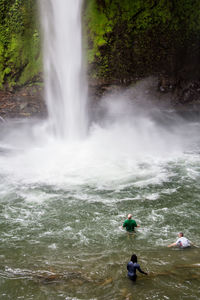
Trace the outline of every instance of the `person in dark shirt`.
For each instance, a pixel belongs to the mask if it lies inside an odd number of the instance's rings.
[[[128,214],[128,219],[124,221],[123,226],[122,224],[122,228],[126,228],[126,231],[132,233],[130,232],[134,232],[134,228],[136,227],[140,227],[141,226],[137,224],[135,220],[132,219],[132,215],[130,214]]]
[[[131,257],[131,260],[132,261],[128,262],[127,267],[129,280],[130,278],[132,281],[136,281],[137,277],[136,272],[137,269],[140,273],[147,275],[148,275],[147,273],[141,270],[140,266],[137,262],[137,257],[134,253]]]

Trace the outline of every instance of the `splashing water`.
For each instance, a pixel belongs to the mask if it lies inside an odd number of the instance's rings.
[[[82,0],[76,0],[70,1],[62,0],[44,0],[39,2],[41,9],[41,18],[44,35],[44,60],[45,82],[46,99],[49,115],[49,121],[55,136],[64,139],[74,139],[81,138],[86,134],[87,126],[86,106],[87,90],[83,69],[82,49],[81,14]]]

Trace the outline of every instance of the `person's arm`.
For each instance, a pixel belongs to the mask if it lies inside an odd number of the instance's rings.
[[[149,274],[143,271],[142,270],[140,267],[139,263],[137,266],[138,267],[136,267],[139,272],[143,274],[147,275]]]
[[[168,247],[172,247],[177,245],[176,241],[175,243],[173,243],[167,246]]]
[[[137,223],[134,219],[134,226],[137,228],[141,226],[138,224]]]
[[[126,221],[124,221],[123,225],[122,223],[122,228],[126,227]]]

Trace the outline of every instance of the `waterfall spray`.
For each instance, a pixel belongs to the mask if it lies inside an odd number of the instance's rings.
[[[49,122],[55,136],[64,139],[70,139],[70,140],[82,138],[86,134],[87,126],[86,101],[87,101],[87,87],[83,70],[82,43],[81,14],[82,0],[40,0],[39,2],[41,13],[41,21],[43,29],[44,47],[43,55],[44,59],[45,94],[49,117]]]

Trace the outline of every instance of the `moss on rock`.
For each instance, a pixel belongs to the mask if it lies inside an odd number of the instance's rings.
[[[39,31],[37,19],[37,1],[33,0],[0,0],[0,77],[0,87],[10,89],[15,86],[22,85],[32,81],[37,80],[42,68],[41,58],[40,43]]]
[[[84,11],[84,22],[87,35],[87,57],[89,68],[89,77],[106,82],[128,83],[135,79],[150,75],[160,74],[172,78],[175,82],[200,78],[200,0],[194,0],[122,0],[85,0]],[[42,68],[41,44],[38,23],[37,0],[0,0],[0,88],[12,89],[14,87],[25,85],[35,81],[39,81]]]
[[[186,79],[195,76],[199,77],[200,73],[197,63],[200,59],[199,43],[200,39],[200,2],[197,0],[176,0],[172,1],[164,0],[150,0],[146,1],[138,0],[86,0],[85,20],[88,26],[88,59],[90,67],[89,69],[92,77],[112,81],[126,82],[130,81],[134,78],[155,74],[163,73],[175,77],[177,81],[181,78]]]

